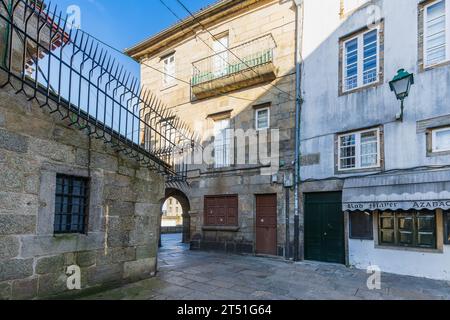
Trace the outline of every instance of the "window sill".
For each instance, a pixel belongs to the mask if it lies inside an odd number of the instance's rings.
[[[450,155],[450,151],[442,151],[440,152],[427,152],[427,157],[435,157],[446,156]]]
[[[203,226],[202,229],[204,231],[216,231],[233,232],[238,232],[240,229],[240,227],[236,226],[232,227],[228,226]]]
[[[379,81],[363,86],[359,87],[346,91],[343,90],[343,86],[341,89],[340,87],[339,97],[345,96],[348,95],[355,93],[361,92],[368,89],[377,87],[382,85],[384,83],[380,80],[377,80]]]
[[[344,175],[362,173],[366,173],[383,172],[383,169],[380,167],[376,167],[374,168],[365,168],[359,169],[341,170],[337,169],[336,174],[340,175]]]
[[[425,72],[430,71],[434,69],[435,69],[450,65],[450,60],[448,60],[446,61],[432,65],[428,65],[427,67],[424,63],[421,69],[421,72]]]
[[[445,250],[441,249],[430,249],[422,248],[402,247],[393,246],[379,245],[375,245],[375,249],[386,250],[401,251],[422,253],[439,254],[443,254]]]

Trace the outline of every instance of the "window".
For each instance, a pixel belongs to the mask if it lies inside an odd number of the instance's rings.
[[[207,226],[238,226],[238,196],[234,195],[230,196],[206,196],[204,202],[205,211],[204,224]]]
[[[432,130],[432,151],[436,153],[450,151],[450,127],[445,128],[437,129]]]
[[[229,40],[228,34],[219,38],[213,42],[213,46],[214,54],[213,61],[214,75],[217,77],[227,76],[228,72],[228,62],[229,58],[228,54]]]
[[[215,139],[214,141],[215,167],[220,168],[227,167],[231,165],[231,140],[230,123],[230,119],[219,120],[215,121],[214,126],[214,135]]]
[[[379,30],[377,27],[376,29],[363,33],[344,42],[344,50],[343,91],[345,92],[372,84],[379,81]]]
[[[268,108],[262,108],[264,109],[260,109],[256,110],[256,114],[255,118],[256,122],[256,130],[262,130],[269,129],[270,127],[270,109]]]
[[[175,64],[175,55],[173,54],[163,59],[164,68],[163,81],[163,85],[166,87],[175,84],[175,75],[176,71]]]
[[[431,3],[424,7],[424,57],[426,67],[438,64],[448,60],[449,54],[449,19],[447,18],[449,16],[449,3],[445,0],[439,0]]]
[[[350,238],[353,239],[369,240],[373,240],[373,218],[371,213],[365,212],[350,212]]]
[[[55,215],[54,230],[55,234],[72,233],[85,233],[86,231],[88,213],[88,179],[84,178],[62,175],[57,175],[55,210]]]
[[[446,211],[445,213],[444,211],[444,226],[445,230],[444,235],[444,243],[450,245],[450,211]]]
[[[341,135],[338,138],[339,166],[339,170],[343,171],[348,170],[372,168],[377,168],[381,166],[380,151],[380,130],[378,129],[364,131]]]
[[[385,212],[380,215],[379,222],[379,245],[397,246],[436,249],[436,216],[434,212],[429,211],[420,212],[412,211],[410,212]]]

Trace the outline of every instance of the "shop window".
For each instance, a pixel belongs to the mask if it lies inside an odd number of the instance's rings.
[[[55,211],[54,234],[78,233],[82,234],[86,232],[88,211],[88,179],[78,177],[62,175],[57,175],[56,192]]]
[[[365,212],[350,212],[350,238],[353,239],[369,240],[373,240],[373,218],[371,213]]]
[[[446,211],[445,213],[444,211],[444,224],[445,230],[444,234],[445,240],[444,238],[445,244],[450,244],[450,211]]]
[[[380,215],[379,222],[379,244],[381,245],[407,247],[423,248],[436,249],[436,214],[433,212],[429,212],[425,211],[421,212],[412,211],[410,212],[385,212]]]

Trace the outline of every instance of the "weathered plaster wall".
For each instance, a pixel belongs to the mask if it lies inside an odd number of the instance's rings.
[[[445,245],[443,253],[430,253],[395,250],[376,249],[374,241],[354,240],[349,240],[350,258],[350,264],[356,268],[365,269],[370,266],[378,266],[384,273],[392,273],[404,275],[412,275],[417,277],[421,277],[433,279],[450,281],[450,247]]]
[[[303,88],[305,101],[303,106],[302,123],[302,154],[320,154],[320,163],[302,168],[302,179],[321,179],[335,176],[335,152],[334,137],[336,133],[359,129],[384,124],[385,154],[385,170],[409,168],[418,166],[450,164],[450,156],[427,157],[426,136],[425,132],[417,132],[417,122],[450,114],[450,109],[447,104],[450,96],[450,66],[444,66],[421,72],[419,68],[418,57],[418,0],[377,0],[367,2],[378,7],[385,24],[384,67],[384,83],[374,88],[365,89],[348,95],[338,96],[339,38],[365,27],[372,12],[365,7],[344,19],[339,18],[339,1],[331,0],[318,1],[305,0],[304,56],[305,64]],[[388,83],[401,67],[415,74],[416,83],[411,90],[410,96],[406,99],[405,118],[403,122],[395,121],[396,114],[400,111],[400,105],[391,91]],[[323,10],[325,1],[327,10]]]
[[[93,138],[90,145],[88,136],[75,129],[70,128],[55,115],[51,115],[33,102],[29,102],[23,94],[15,94],[14,89],[0,89],[0,299],[28,299],[66,293],[66,267],[75,264],[80,266],[82,271],[82,289],[90,289],[101,286],[126,282],[152,276],[156,270],[157,245],[160,202],[164,195],[164,178],[120,156],[100,141]],[[90,177],[90,196],[88,234],[84,235],[53,235],[56,173]]]
[[[450,96],[450,65],[445,65],[426,71],[420,71],[418,51],[419,47],[418,6],[420,0],[379,0],[367,1],[367,5],[375,5],[375,7],[366,6],[342,19],[339,15],[339,0],[305,0],[305,20],[303,57],[305,58],[303,88],[304,99],[302,119],[302,155],[320,154],[320,161],[302,167],[301,174],[302,179],[326,179],[332,177],[345,178],[349,175],[337,175],[335,171],[335,134],[342,132],[384,124],[384,170],[405,169],[419,166],[438,165],[449,165],[450,155],[428,157],[426,143],[427,137],[422,125],[433,125],[433,121],[424,121],[433,118],[448,118],[450,111],[448,104]],[[371,8],[379,9],[380,17],[384,19],[385,32],[384,37],[384,82],[379,86],[358,91],[347,95],[339,96],[339,39],[366,26],[371,16],[374,12]],[[376,248],[374,241],[349,240],[349,254],[350,264],[360,268],[365,268],[370,265],[379,265],[382,271],[449,280],[449,246],[444,246],[444,253],[437,253],[384,249]],[[390,90],[388,83],[401,67],[415,74],[415,83],[406,102],[404,122],[395,121],[395,117],[400,110],[400,104]],[[304,192],[341,191],[344,184],[336,184],[334,179],[314,182],[308,182]],[[441,123],[435,119],[434,123]]]

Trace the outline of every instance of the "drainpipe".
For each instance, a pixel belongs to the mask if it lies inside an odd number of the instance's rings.
[[[9,40],[10,26],[10,22],[7,21],[6,24],[6,28],[4,37],[5,39],[4,44],[5,42],[5,47],[3,55],[3,60],[2,62],[4,67],[7,67],[8,56],[9,46]],[[12,12],[13,8],[13,2],[14,1],[10,0],[8,4],[8,9],[7,13],[9,16]]]
[[[304,1],[302,0],[294,0],[296,7],[296,29],[295,33],[296,41],[295,57],[296,73],[296,112],[295,119],[296,123],[295,128],[295,159],[294,188],[295,188],[294,203],[294,261],[299,261],[302,255],[300,252],[300,177],[301,155],[300,149],[301,145],[300,143],[301,133],[301,118],[302,96],[301,88],[302,56],[303,33]]]

